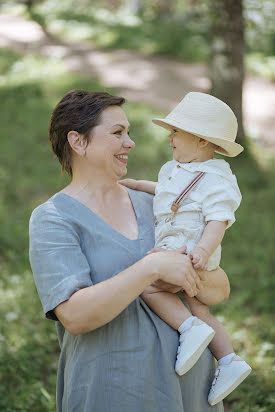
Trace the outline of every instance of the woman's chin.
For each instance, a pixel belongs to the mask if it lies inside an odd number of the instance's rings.
[[[125,176],[126,176],[128,171],[127,172],[127,167],[124,168],[120,170],[116,173],[118,180],[119,180]]]

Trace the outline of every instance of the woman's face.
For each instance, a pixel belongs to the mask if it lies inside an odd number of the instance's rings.
[[[115,179],[119,179],[127,173],[127,169],[128,155],[131,149],[135,147],[135,144],[129,136],[129,128],[130,126],[125,113],[119,106],[110,106],[101,113],[100,124],[92,129],[91,134],[91,139],[86,149],[86,158],[89,162],[92,168],[96,168],[97,172],[114,177]]]
[[[189,133],[179,129],[173,128],[168,138],[171,147],[173,151],[173,158],[177,161],[181,163],[188,163],[196,160],[198,154],[199,148],[199,138]]]

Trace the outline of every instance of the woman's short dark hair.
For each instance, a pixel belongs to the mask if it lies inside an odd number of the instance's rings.
[[[92,92],[84,90],[71,90],[65,95],[57,105],[54,110],[51,117],[49,127],[49,138],[54,152],[58,158],[62,166],[62,171],[66,171],[72,177],[71,156],[71,149],[67,137],[69,131],[76,131],[81,134],[88,144],[90,135],[92,129],[100,123],[100,116],[103,110],[108,107],[114,105],[121,106],[126,100],[122,97],[113,96],[106,92]]]

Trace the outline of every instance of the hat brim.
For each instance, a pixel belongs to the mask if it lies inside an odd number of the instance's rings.
[[[241,145],[235,142],[231,142],[225,139],[218,137],[214,137],[201,134],[196,132],[196,130],[192,130],[184,127],[177,122],[169,119],[169,122],[165,119],[156,118],[152,120],[153,123],[162,127],[168,130],[171,130],[171,128],[175,127],[181,130],[185,131],[194,135],[202,138],[218,146],[218,148],[214,151],[220,154],[225,155],[229,157],[234,157],[241,153],[245,149]]]

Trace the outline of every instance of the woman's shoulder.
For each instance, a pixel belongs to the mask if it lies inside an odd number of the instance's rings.
[[[147,204],[152,204],[154,196],[155,195],[149,194],[149,193],[137,190],[130,189],[134,195],[135,196],[142,202],[146,203]]]
[[[149,215],[153,213],[153,203],[154,195],[141,191],[130,189],[128,189],[130,193],[130,197],[132,198],[134,205],[135,209],[139,211],[140,215],[148,216]]]
[[[57,193],[51,197],[47,200],[38,206],[32,211],[30,219],[30,225],[37,224],[42,224],[46,221],[56,223],[65,219],[63,209],[61,204],[62,200],[60,194],[61,193]]]

